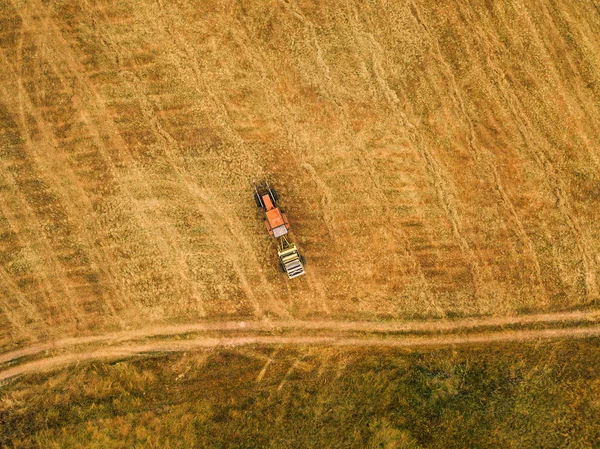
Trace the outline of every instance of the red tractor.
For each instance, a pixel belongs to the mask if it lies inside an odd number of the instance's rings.
[[[270,235],[277,238],[286,235],[290,226],[286,216],[276,204],[278,197],[275,189],[271,188],[266,180],[265,182],[259,185],[254,185],[254,196],[257,206],[263,210],[265,214],[265,218],[264,223]]]
[[[264,223],[270,235],[275,237],[278,241],[278,254],[280,270],[288,275],[288,279],[292,279],[305,274],[304,266],[305,262],[303,257],[299,252],[295,244],[291,242],[287,239],[286,235],[290,226],[286,216],[283,212],[277,205],[278,196],[275,190],[269,186],[268,182],[264,181],[262,184],[254,185],[254,198],[258,207],[262,209],[265,215]]]

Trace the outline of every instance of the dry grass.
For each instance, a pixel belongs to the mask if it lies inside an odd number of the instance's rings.
[[[600,14],[594,1],[426,2],[183,1],[1,1],[0,9],[0,346],[50,336],[83,334],[155,323],[223,318],[389,318],[494,315],[588,307],[598,300],[600,165]],[[249,193],[249,182],[266,174],[279,189],[296,237],[308,261],[307,276],[290,283],[277,272],[273,244],[265,234]]]
[[[214,351],[104,363],[86,364],[50,375],[31,374],[4,387],[0,395],[0,446],[15,448],[192,448],[368,448],[407,449],[430,448],[595,448],[600,437],[600,370],[600,348],[598,339],[548,343],[544,345],[526,344],[433,350],[418,353],[405,350],[347,350],[319,348],[279,349],[261,347]]]

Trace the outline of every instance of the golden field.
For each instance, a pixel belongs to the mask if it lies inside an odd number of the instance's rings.
[[[599,440],[600,251],[600,7],[595,0],[425,1],[181,0],[0,0],[0,448],[354,447],[359,448],[593,448]],[[276,243],[267,234],[252,198],[251,184],[266,177],[278,191],[296,242],[307,261],[306,276],[289,281],[277,270]]]
[[[598,301],[600,176],[600,12],[593,1],[430,2],[220,1],[1,1],[0,8],[0,344],[5,348],[25,342],[162,324],[218,320],[338,320],[405,319],[514,314],[591,308]],[[266,176],[279,191],[297,243],[307,260],[307,276],[289,281],[277,271],[275,244],[267,235],[251,196],[251,182]]]

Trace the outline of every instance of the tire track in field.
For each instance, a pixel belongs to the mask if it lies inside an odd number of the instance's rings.
[[[594,262],[588,248],[587,235],[581,228],[576,215],[572,211],[572,207],[568,198],[563,189],[563,182],[556,169],[544,151],[531,142],[531,131],[534,127],[527,115],[522,112],[527,109],[522,99],[515,95],[505,77],[499,74],[499,89],[508,105],[522,140],[533,157],[539,168],[543,171],[548,186],[555,198],[557,207],[575,238],[576,246],[581,258],[583,271],[585,295],[588,302],[594,301],[600,297],[596,276]],[[534,35],[538,45],[547,53],[549,52],[540,31],[539,27],[529,13],[524,15],[531,28],[536,31]],[[554,64],[547,69],[552,73],[554,80],[562,80],[557,71]],[[545,16],[549,16],[548,10],[544,9]],[[548,18],[552,23],[554,19]]]
[[[45,12],[44,23],[53,35],[53,42],[57,49],[58,60],[62,60],[78,81],[78,85],[82,90],[83,95],[90,105],[86,110],[87,119],[85,122],[97,146],[101,148],[106,160],[114,167],[115,162],[110,150],[106,145],[112,145],[115,149],[128,148],[127,144],[123,141],[115,125],[110,118],[106,105],[102,97],[95,89],[93,84],[87,77],[85,68],[77,60],[71,49],[62,36],[60,29],[53,20],[49,12]],[[146,214],[140,212],[135,215],[134,219],[144,223],[143,229],[149,229],[166,228],[168,236],[162,232],[156,240],[163,254],[169,254],[168,247],[177,248],[174,241],[166,237],[175,234],[163,223],[158,223]],[[118,158],[126,161],[129,169],[138,174],[135,178],[141,182],[150,197],[151,186],[139,172],[130,151],[119,151]],[[124,188],[121,183],[120,188],[124,196],[128,199],[130,204],[136,203],[132,193]],[[199,311],[202,316],[206,314],[202,303],[197,296]],[[108,143],[103,142],[105,135],[109,137]],[[117,64],[121,60],[117,52]],[[44,11],[44,6],[40,4],[40,8]],[[188,283],[189,286],[195,283]]]
[[[182,180],[184,185],[190,190],[190,181],[183,170],[175,162],[170,148],[176,144],[175,140],[162,126],[145,92],[143,82],[133,71],[122,71],[123,77],[132,89],[139,104],[143,115],[150,124],[155,134],[162,143],[162,147],[168,160],[175,172]],[[175,235],[170,225],[169,230],[169,237],[166,239],[170,247],[176,254],[176,258],[175,262],[178,267],[179,271],[189,286],[191,295],[199,302],[201,308],[200,312],[204,317],[206,314],[202,305],[201,297],[195,282],[191,282],[187,275],[189,269],[185,260],[184,252],[176,240]],[[123,60],[115,44],[111,43],[112,49],[117,56],[117,60]],[[206,217],[205,211],[199,208],[205,219]],[[146,183],[147,191],[151,191],[151,187]]]
[[[21,8],[20,12],[24,25],[29,24],[30,30],[41,28],[43,31],[38,39],[43,39],[37,45],[43,47],[45,58],[63,87],[70,86],[73,92],[77,91],[84,98],[79,103],[79,120],[87,129],[103,159],[110,167],[114,166],[112,159],[101,136],[101,126],[94,123],[104,123],[106,118],[104,104],[99,101],[99,96],[88,79],[85,72],[73,54],[72,50],[65,40],[46,7],[39,2],[32,7],[38,6],[37,11],[33,12],[26,7]],[[100,253],[95,255],[96,259],[104,263],[96,264],[114,289],[115,297],[121,304],[121,308],[125,307],[126,299],[117,286],[110,268],[110,255],[106,248],[102,246]],[[83,199],[73,198],[85,209],[92,211],[91,200],[81,183],[80,178],[68,164],[64,163],[61,169],[69,173],[69,177],[79,190]],[[26,96],[24,101],[32,112],[33,116],[45,140],[52,142],[57,147],[57,140],[43,118],[35,109]],[[115,301],[103,304],[119,322],[123,323],[115,310]],[[98,107],[104,114],[97,114],[94,111],[94,107]],[[90,116],[100,120],[90,120]],[[46,56],[51,53],[55,58]],[[93,250],[95,245],[90,246]]]
[[[303,133],[297,132],[295,120],[288,120],[294,113],[279,96],[275,95],[272,86],[263,86],[265,95],[269,97],[270,104],[279,110],[279,114],[274,114],[273,120],[277,122],[282,130],[288,130],[287,138],[295,149],[296,167],[305,171],[321,193],[320,198],[321,213],[328,233],[328,238],[335,243],[339,242],[335,215],[332,207],[334,195],[331,189],[310,163],[306,161],[302,153],[301,146],[297,144],[297,138]],[[252,45],[252,37],[246,22],[239,18],[235,18],[239,24],[242,31],[239,36],[233,32],[232,38],[244,50],[252,64],[257,65],[261,73],[277,73],[278,68],[260,46]],[[281,1],[284,8],[303,24],[310,28],[311,37],[318,56],[318,64],[323,71],[329,89],[331,81],[329,68],[322,57],[322,52],[317,37],[314,25],[304,15],[298,6],[293,6],[289,2]],[[310,288],[320,300],[314,304],[321,310],[329,316],[330,312],[326,292],[327,288],[317,274],[313,270],[308,270],[304,278],[308,283]],[[342,120],[347,126],[346,113],[342,111]],[[236,133],[236,137],[243,143],[243,138]],[[326,95],[329,100],[336,102],[333,98]],[[291,290],[288,285],[288,291],[291,296]],[[231,120],[227,112],[226,116]],[[268,72],[264,67],[268,67]]]
[[[330,68],[323,56],[323,51],[317,35],[317,27],[304,13],[299,5],[283,0],[281,2],[287,12],[308,29],[309,43],[314,49],[315,54],[314,59],[323,77],[317,80],[318,85],[324,85],[320,92],[339,113],[338,118],[342,126],[342,133],[350,147],[356,147],[357,140],[351,129],[346,108],[335,98],[335,91],[343,91],[348,94],[341,85],[337,84],[332,80]],[[440,310],[435,302],[433,293],[419,261],[412,249],[408,236],[402,226],[390,230],[386,227],[379,230],[386,241],[396,240],[402,251],[394,257],[403,256],[408,263],[400,262],[396,263],[403,266],[406,276],[414,276],[414,282],[427,300],[427,310],[435,309],[437,314],[441,315]],[[303,160],[299,165],[306,170],[321,192],[321,208],[324,221],[332,241],[337,242],[336,220],[332,212],[333,197],[332,191],[324,180],[318,174],[312,165]],[[377,175],[377,170],[371,158],[365,155],[363,151],[358,151],[354,155],[359,161],[368,177],[362,182],[371,184],[372,188],[386,199],[380,207],[387,210],[389,203],[388,199],[389,195],[385,192]],[[274,97],[271,101],[289,116],[291,112]],[[269,64],[272,71],[276,72],[277,68],[273,66],[272,61],[261,53],[261,57],[265,64]],[[293,120],[289,122],[281,122],[282,129],[294,128],[295,124]],[[292,137],[302,136],[302,132],[293,132]]]
[[[0,206],[0,211],[9,224],[9,228],[15,229],[16,238],[21,244],[21,248],[28,248],[32,246],[23,241],[20,223],[24,220],[15,217],[16,213],[28,216],[27,223],[36,223],[36,236],[30,236],[30,241],[41,248],[40,257],[50,264],[51,269],[45,266],[45,275],[39,276],[34,276],[40,287],[44,292],[47,299],[51,299],[52,293],[55,287],[48,279],[55,274],[59,274],[56,278],[64,295],[78,319],[82,316],[71,287],[64,279],[68,279],[66,266],[59,261],[56,252],[60,249],[57,245],[56,238],[51,238],[45,230],[44,221],[51,222],[55,218],[53,212],[49,212],[45,207],[33,204],[34,194],[24,190],[24,185],[32,180],[38,181],[44,195],[54,200],[56,195],[52,186],[48,187],[39,174],[40,170],[38,159],[27,137],[23,137],[23,132],[18,127],[17,122],[11,119],[11,128],[5,124],[4,133],[16,135],[23,140],[14,145],[23,152],[22,157],[16,156],[12,158],[4,157],[0,162],[1,167],[14,197],[17,201],[19,207],[10,207],[8,201],[1,201]],[[4,49],[0,48],[0,59],[19,85],[21,84],[21,75],[15,71],[15,68],[6,55]],[[0,86],[0,98],[4,99],[10,95],[3,86]],[[68,210],[62,202],[58,202],[61,213]],[[27,100],[21,97],[21,105]],[[37,176],[29,176],[32,171]],[[4,113],[10,114],[8,110]],[[29,306],[33,305],[30,301]]]
[[[39,268],[35,274],[29,271],[36,281],[37,285],[37,294],[42,295],[46,301],[50,299],[57,287],[48,280],[55,275],[58,280],[58,286],[69,302],[71,302],[71,293],[64,280],[65,276],[64,268],[57,260],[46,238],[39,232],[30,232],[27,242],[23,238],[23,227],[19,225],[24,219],[15,217],[14,207],[9,209],[4,200],[0,204],[0,214],[8,224],[8,228],[14,233],[16,241],[21,249],[40,248],[39,256],[43,263],[43,269]],[[7,176],[6,182],[18,203],[19,209],[19,214],[27,216],[27,222],[36,224],[31,227],[37,231],[43,227],[12,176]],[[41,316],[37,309],[41,304],[35,304],[27,299],[25,295],[19,287],[13,284],[22,297],[30,313],[29,317],[41,322]],[[3,266],[6,277],[14,283],[11,276]],[[2,163],[2,169],[7,167]]]
[[[409,127],[417,141],[416,144],[417,149],[421,154],[432,177],[440,202],[450,221],[454,236],[468,261],[470,266],[475,290],[475,295],[481,300],[484,295],[482,291],[486,283],[484,279],[484,275],[475,253],[465,236],[462,227],[462,221],[460,217],[451,182],[447,180],[443,169],[431,151],[424,145],[423,138],[420,134],[416,132],[416,127],[413,125]],[[419,15],[415,5],[411,3],[411,10],[416,20],[427,33],[428,31]],[[410,123],[406,114],[400,113],[404,121]],[[399,111],[398,101],[391,103]],[[385,79],[381,81],[385,84]]]
[[[75,352],[32,361],[0,369],[0,382],[20,375],[43,372],[61,368],[76,363],[97,360],[111,360],[160,353],[168,353],[194,351],[210,348],[228,348],[252,345],[284,345],[346,347],[382,347],[415,348],[459,345],[533,341],[562,338],[584,338],[600,335],[600,326],[571,327],[537,330],[518,330],[483,332],[468,334],[409,336],[397,336],[391,335],[375,336],[366,334],[362,336],[345,336],[341,330],[359,330],[363,332],[397,332],[403,329],[401,325],[394,326],[387,323],[351,322],[288,322],[286,328],[303,330],[307,335],[282,336],[274,335],[262,335],[235,337],[198,337],[191,339],[125,344],[112,344],[88,351]],[[230,322],[228,323],[207,323],[204,329],[223,330],[249,329],[246,323]],[[30,354],[25,350],[6,354],[0,358],[0,363],[5,363]],[[103,336],[68,339],[70,344],[101,342]],[[528,316],[524,322],[543,322],[544,317],[550,320],[557,318],[562,314]],[[412,327],[427,326],[432,331],[441,330],[444,326],[436,327],[436,323],[420,323]],[[480,319],[471,321],[483,323],[505,322],[511,318],[506,319]],[[314,330],[325,330],[337,332],[337,334],[317,336],[313,335]],[[465,326],[448,323],[447,329],[459,331]],[[140,332],[129,334],[139,337],[144,335]],[[261,326],[249,326],[255,330],[261,330]],[[575,316],[578,314],[563,314],[563,316]],[[184,326],[170,328],[181,330]],[[294,369],[299,363],[295,363],[290,370]],[[270,323],[271,328],[278,323]],[[513,319],[513,324],[519,321]]]
[[[592,87],[593,82],[585,81],[587,89],[595,89],[587,92],[582,97],[581,83],[577,83],[576,78],[582,75],[576,71],[579,67],[582,72],[591,67],[585,64],[582,69],[573,59],[573,55],[567,50],[574,50],[576,55],[580,55],[586,50],[595,55],[599,54],[598,38],[594,36],[590,39],[585,39],[582,26],[579,30],[582,40],[577,43],[586,49],[581,49],[566,36],[561,26],[572,29],[578,28],[574,22],[572,16],[568,13],[560,15],[556,9],[556,2],[552,11],[549,10],[550,5],[542,4],[541,11],[544,17],[544,23],[551,24],[553,30],[567,48],[564,52],[572,71],[573,79],[568,81],[569,87],[577,100],[576,104],[569,106],[569,112],[575,124],[581,131],[580,135],[583,139],[589,156],[595,168],[597,174],[600,170],[600,160],[597,153],[597,146],[592,145],[587,138],[585,130],[581,126],[583,122],[592,126],[596,137],[600,135],[597,124],[599,116],[598,111],[590,112],[587,107],[592,99],[592,106],[595,99],[597,106],[598,94],[598,89]],[[557,79],[562,91],[567,91],[564,81],[558,75],[555,65],[549,68]],[[587,120],[583,121],[570,110],[572,106],[579,108]],[[594,13],[584,16],[588,18],[593,17]],[[545,49],[549,48],[544,41]],[[546,40],[540,36],[541,41]]]
[[[323,93],[326,97],[329,100],[339,108],[340,112],[340,119],[346,130],[348,126],[347,116],[346,112],[333,97],[324,93],[328,90],[332,90],[333,85],[329,66],[323,57],[323,51],[319,41],[314,23],[306,17],[301,8],[295,1],[280,0],[280,2],[287,12],[300,22],[304,27],[308,29],[309,39],[314,50],[316,64],[319,68],[325,79],[326,88]],[[330,237],[333,242],[338,242],[336,220],[332,211],[333,197],[332,191],[327,184],[318,174],[311,164],[301,159],[299,166],[305,170],[318,188],[322,193],[320,201],[323,218]],[[271,65],[271,71],[275,72],[276,68],[268,61],[270,59],[261,54],[263,60],[267,63]],[[296,124],[282,121],[281,125],[283,129],[291,127]],[[289,114],[290,109],[277,104]],[[301,135],[301,133],[292,133],[293,136]],[[359,155],[360,161],[364,161],[363,157]],[[347,140],[352,143],[352,138]]]
[[[395,237],[398,233],[404,249],[404,255],[410,260],[413,272],[417,279],[417,283],[423,295],[427,300],[427,311],[429,314],[432,308],[437,316],[443,316],[444,313],[439,304],[435,299],[431,284],[427,278],[424,270],[419,259],[413,250],[409,236],[402,226],[394,227],[392,233]],[[399,100],[395,91],[390,88],[383,75],[382,59],[381,55],[382,51],[381,47],[371,33],[365,33],[358,30],[359,27],[352,27],[353,31],[356,36],[361,35],[365,36],[369,42],[369,51],[371,55],[373,72],[376,80],[386,100],[393,108],[398,109]],[[385,198],[384,205],[392,203],[391,199],[382,186],[373,163],[372,159],[364,156],[359,152],[358,156],[365,166],[369,167],[368,172],[372,182],[378,192]],[[342,113],[345,129],[345,133],[349,142],[353,142],[354,139],[350,130],[347,118],[344,109],[338,106]],[[403,121],[400,124],[402,128],[406,129],[409,134],[414,136],[415,129],[400,109]],[[356,21],[359,14],[354,6],[353,11]],[[385,235],[387,236],[387,228],[384,228]],[[429,170],[425,172],[430,175]]]
[[[419,156],[424,162],[426,171],[433,184],[440,205],[450,224],[455,242],[465,258],[469,268],[475,297],[479,300],[485,298],[484,290],[486,283],[485,276],[474,252],[465,236],[454,189],[452,182],[448,180],[445,174],[446,170],[442,167],[433,153],[426,144],[423,137],[402,109],[399,98],[394,90],[390,88],[385,78],[382,60],[383,61],[381,45],[376,41],[371,33],[356,29],[354,33],[366,37],[370,43],[370,50],[373,74],[383,96],[389,105],[398,115],[394,117],[402,127],[406,129]]]
[[[237,230],[237,223],[231,220],[232,214],[223,214],[223,203],[215,202],[210,195],[203,192],[189,175],[178,160],[180,158],[170,149],[178,147],[178,142],[162,126],[144,91],[144,82],[139,77],[133,76],[134,80],[133,86],[142,107],[144,114],[151,123],[156,133],[162,141],[166,156],[176,173],[183,182],[190,194],[201,200],[197,207],[208,222],[225,258],[229,260],[238,277],[243,291],[252,305],[254,315],[259,317],[264,313],[259,300],[249,281],[245,271],[241,267],[243,262],[236,252],[229,251],[226,244],[233,236],[246,247],[248,254],[253,254],[251,244],[241,231]],[[179,42],[174,33],[170,30],[170,25],[163,20],[160,24],[178,47]],[[275,299],[269,290],[265,288],[265,292],[271,303],[276,304]],[[165,9],[160,0],[157,3],[162,18],[165,14]],[[277,311],[283,316],[289,315],[282,308]],[[198,71],[194,71],[197,82],[201,82]],[[266,280],[261,272],[263,288],[266,284]],[[206,94],[198,89],[195,82],[196,91],[200,94]],[[181,48],[176,48],[176,54],[181,54]],[[190,57],[189,51],[184,51],[185,55]],[[184,41],[183,48],[187,50],[187,46]],[[229,226],[222,226],[225,222]],[[195,68],[198,62],[194,61]]]
[[[14,310],[14,304],[17,303],[22,310],[27,310],[27,315],[38,321],[40,320],[40,316],[16,284],[10,275],[3,266],[0,266],[0,277],[1,285],[12,294],[7,294],[0,290],[0,309],[6,318],[9,324],[21,335],[27,338],[29,335],[25,321],[22,317],[18,317]],[[10,335],[12,335],[11,329],[7,329],[5,332]]]
[[[575,238],[576,246],[582,261],[585,286],[585,296],[587,301],[591,302],[599,297],[598,287],[594,270],[594,262],[589,253],[586,237],[580,227],[576,216],[572,213],[570,204],[563,190],[561,181],[555,169],[543,150],[535,150],[536,145],[532,143],[530,133],[531,124],[525,115],[520,112],[524,107],[519,98],[515,97],[511,92],[510,86],[506,86],[507,82],[504,77],[499,76],[499,88],[517,125],[517,129],[523,141],[539,167],[545,175],[546,181],[556,200],[556,205]]]
[[[11,68],[15,76],[18,89],[20,120],[21,118],[24,140],[24,146],[33,156],[33,160],[37,166],[41,165],[38,161],[44,153],[52,155],[49,162],[47,157],[45,163],[51,166],[51,170],[46,170],[53,186],[59,186],[67,181],[75,194],[56,189],[68,199],[63,206],[69,217],[79,216],[83,210],[87,216],[94,217],[94,210],[91,199],[65,155],[63,151],[54,151],[61,146],[52,129],[52,124],[48,123],[34,105],[32,99],[23,86],[23,71],[20,57],[16,64]],[[110,259],[105,246],[100,246],[99,251],[87,233],[78,233],[78,237],[83,239],[86,243],[85,250],[89,252],[94,262],[91,267],[96,269],[111,288],[111,295],[119,298],[120,303],[124,305],[126,301],[122,293],[118,288],[114,276],[110,271]],[[25,111],[33,119],[38,132],[42,138],[32,141],[28,124],[25,115]],[[68,86],[68,81],[65,75],[61,73],[56,65],[50,64],[63,87]],[[23,26],[19,43],[19,54],[22,54],[23,29],[30,20],[22,13]],[[116,311],[111,302],[105,303],[113,317],[119,319]]]
[[[331,82],[331,78],[330,69],[323,57],[323,53],[316,31],[316,27],[312,21],[310,21],[302,11],[301,7],[297,3],[297,1],[281,0],[281,4],[295,17],[305,26],[308,28],[310,37],[312,41],[312,46],[314,47],[316,54],[316,60],[317,64],[322,70],[324,75],[328,82]]]
[[[534,267],[535,281],[536,288],[539,290],[539,298],[545,297],[545,292],[543,284],[540,266],[532,240],[527,233],[514,205],[508,194],[507,194],[490,153],[482,154],[482,152],[476,143],[477,139],[472,119],[466,110],[464,100],[453,72],[442,51],[438,40],[433,34],[431,30],[422,17],[416,5],[413,0],[410,9],[413,15],[432,43],[437,54],[437,58],[446,73],[452,88],[452,96],[456,106],[468,127],[468,145],[475,158],[478,163],[483,163],[488,172],[492,174],[493,185],[494,189],[497,194],[501,206],[514,223],[515,232],[522,243],[527,250],[527,255]]]
[[[194,81],[192,87],[201,97],[207,97],[220,113],[219,121],[231,139],[251,166],[255,167],[259,172],[263,172],[262,165],[254,153],[246,148],[244,139],[234,128],[232,119],[224,102],[213,93],[219,91],[202,72],[197,58],[187,41],[179,34],[175,32],[171,16],[161,0],[157,0],[156,4],[158,11],[157,15],[148,16],[147,20],[154,20],[156,28],[165,31],[170,41],[173,49],[172,55],[177,55],[177,64],[183,72],[191,72],[191,77]],[[186,178],[186,183],[193,194],[200,197],[212,227],[220,242],[228,242],[232,236],[245,247],[245,252],[256,267],[260,267],[260,263],[256,257],[250,238],[244,233],[237,221],[231,219],[233,214],[224,212],[227,204],[223,202],[219,203],[211,196],[199,189],[183,168],[179,168],[178,173]],[[247,278],[245,271],[241,268],[242,260],[236,255],[223,246],[223,253],[230,259],[239,278],[246,294],[253,304],[257,317],[262,314],[262,307],[255,292]],[[281,317],[290,317],[289,312],[278,303],[268,285],[268,281],[262,270],[253,270],[259,280],[261,288],[271,305]],[[170,158],[174,166],[178,167],[178,163],[172,159],[178,156],[171,154]],[[221,231],[224,221],[228,224],[227,231]],[[172,145],[177,146],[178,142],[169,135]]]

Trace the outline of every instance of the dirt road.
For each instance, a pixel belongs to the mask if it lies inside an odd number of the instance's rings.
[[[39,344],[0,355],[0,381],[23,374],[50,370],[85,361],[114,359],[151,353],[180,352],[209,348],[251,345],[311,345],[413,347],[501,342],[557,338],[579,338],[600,335],[600,311],[577,311],[552,314],[541,314],[513,317],[485,318],[420,322],[285,321],[281,322],[258,321],[218,322],[142,329],[95,336],[63,339]],[[18,364],[19,358],[34,357],[42,355],[39,359]],[[534,329],[520,328],[533,325],[555,326],[547,329]],[[48,357],[42,357],[46,351],[52,354]],[[154,341],[142,341],[153,337]],[[200,335],[186,338],[195,333]]]

